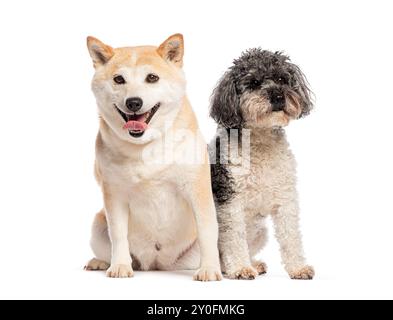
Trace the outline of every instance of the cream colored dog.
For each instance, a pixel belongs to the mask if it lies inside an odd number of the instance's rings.
[[[106,270],[109,277],[133,277],[133,270],[157,270],[198,269],[193,279],[204,281],[222,280],[217,245],[218,229],[212,191],[206,144],[200,134],[195,116],[185,94],[185,78],[181,68],[184,48],[182,35],[177,34],[170,37],[158,47],[148,46],[121,48],[115,49],[92,37],[88,37],[87,44],[96,71],[92,83],[92,88],[96,98],[100,116],[100,127],[96,142],[96,177],[102,189],[104,201],[104,209],[96,215],[93,226],[91,244],[95,256],[86,266],[86,270]]]
[[[280,246],[282,261],[289,276],[293,279],[312,279],[314,275],[314,268],[306,263],[299,222],[299,208],[296,181],[296,162],[286,138],[284,129],[291,121],[307,116],[313,106],[310,90],[305,76],[298,66],[289,61],[288,57],[279,52],[271,52],[257,48],[248,50],[238,58],[220,80],[213,94],[210,114],[218,123],[217,133],[210,146],[212,158],[212,179],[219,224],[219,247],[223,270],[230,279],[255,279],[258,274],[266,273],[266,264],[255,259],[267,243],[267,229],[264,224],[268,217],[272,217],[276,238]]]

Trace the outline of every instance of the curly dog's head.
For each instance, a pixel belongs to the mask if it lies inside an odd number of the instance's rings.
[[[290,62],[289,57],[279,52],[272,52],[259,49],[251,49],[244,53],[234,63],[224,75],[213,92],[211,103],[210,116],[218,123],[226,128],[253,127],[279,127],[287,125],[291,119],[297,119],[308,115],[313,106],[307,80],[299,67]]]

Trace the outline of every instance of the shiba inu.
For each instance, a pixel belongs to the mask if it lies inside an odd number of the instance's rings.
[[[96,215],[92,229],[91,246],[95,256],[86,266],[86,270],[107,270],[107,277],[133,277],[133,270],[158,270],[199,269],[194,276],[194,280],[207,281],[221,280],[220,262],[217,245],[218,229],[212,191],[206,144],[199,132],[197,121],[185,93],[185,78],[182,70],[184,46],[182,35],[177,34],[170,37],[158,47],[146,46],[119,48],[115,49],[92,37],[88,37],[87,44],[95,69],[92,88],[96,98],[100,117],[100,125],[96,143],[95,175],[103,193],[104,209]]]

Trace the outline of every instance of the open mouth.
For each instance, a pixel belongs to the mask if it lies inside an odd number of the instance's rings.
[[[146,112],[142,114],[129,114],[125,113],[121,110],[115,105],[114,105],[116,109],[124,120],[125,122],[123,129],[128,130],[131,136],[136,138],[142,136],[147,128],[149,123],[154,115],[160,107],[160,103],[157,103],[153,108]]]

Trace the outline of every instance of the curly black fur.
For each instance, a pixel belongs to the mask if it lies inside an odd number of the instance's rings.
[[[232,176],[228,170],[225,164],[221,163],[220,156],[220,140],[216,138],[215,145],[216,150],[214,154],[215,154],[216,159],[211,159],[211,171],[212,189],[215,200],[216,205],[222,205],[230,201],[233,197],[235,193],[234,181]]]
[[[233,177],[230,174],[225,165],[219,164],[211,165],[212,187],[213,192],[216,204],[221,205],[226,203],[231,200],[235,193],[233,185],[234,185]]]
[[[272,52],[255,48],[247,51],[242,54],[240,58],[234,60],[233,64],[220,80],[212,95],[211,101],[210,116],[219,124],[226,128],[241,128],[243,124],[243,119],[240,106],[240,98],[243,93],[258,90],[269,98],[272,104],[276,103],[275,99],[279,93],[286,97],[286,93],[292,91],[298,96],[301,109],[300,117],[308,115],[313,106],[311,99],[311,92],[306,78],[298,66],[290,62],[289,57],[280,52]]]
[[[239,105],[239,97],[237,93],[236,84],[236,79],[231,71],[227,71],[224,75],[215,89],[213,93],[211,107],[210,112],[210,116],[218,123],[222,125],[226,128],[237,128],[241,125],[243,121],[240,110]]]

